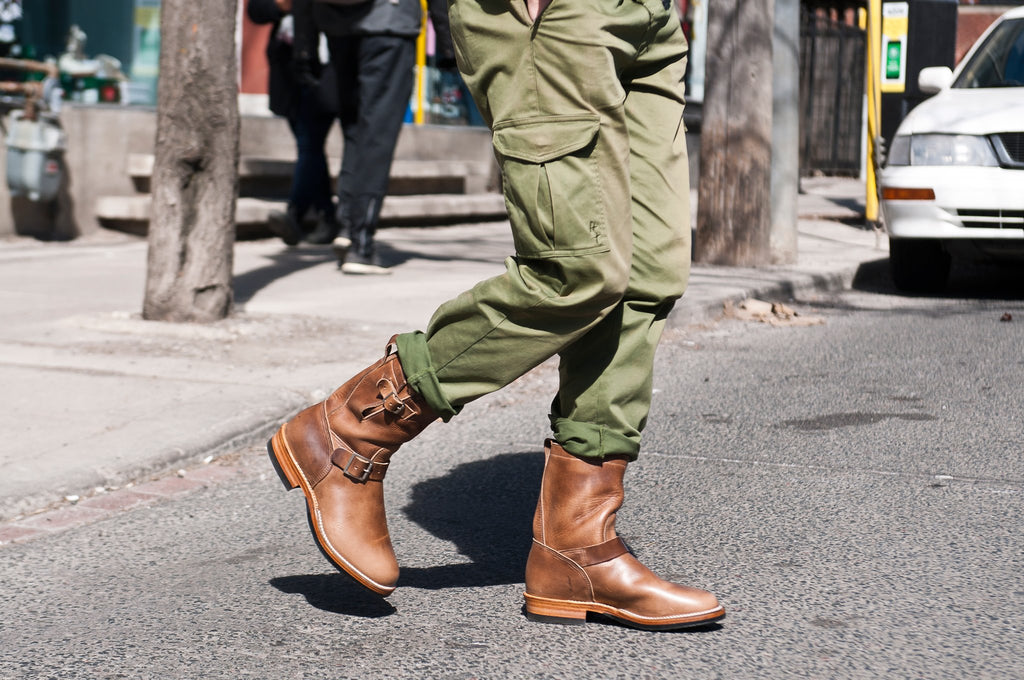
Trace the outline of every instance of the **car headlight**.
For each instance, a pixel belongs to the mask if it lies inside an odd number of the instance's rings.
[[[999,166],[999,161],[988,137],[968,135],[927,134],[897,136],[893,139],[887,165],[896,166]]]

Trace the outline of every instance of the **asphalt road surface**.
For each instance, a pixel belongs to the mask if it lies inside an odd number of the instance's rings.
[[[893,292],[881,267],[867,267],[851,293],[792,302],[803,317],[822,317],[822,325],[771,325],[733,320],[668,333],[659,355],[655,402],[641,459],[627,472],[627,501],[618,526],[639,557],[665,577],[713,590],[728,609],[723,624],[699,631],[656,634],[596,623],[572,627],[530,623],[521,615],[523,574],[555,369],[549,363],[503,391],[472,405],[450,424],[433,426],[397,454],[387,481],[391,529],[403,570],[398,590],[387,601],[364,591],[329,566],[312,545],[299,492],[285,493],[260,448],[241,452],[243,478],[42,539],[1,547],[0,678],[885,678],[1024,678],[1024,418],[1024,288],[1019,274],[990,269],[957,278],[943,297],[906,297]]]

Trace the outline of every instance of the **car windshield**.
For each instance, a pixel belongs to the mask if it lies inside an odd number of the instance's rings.
[[[957,88],[969,88],[1024,87],[1024,19],[1006,20],[996,27],[966,65],[952,87]]]

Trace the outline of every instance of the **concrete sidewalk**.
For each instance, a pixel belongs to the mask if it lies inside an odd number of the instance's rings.
[[[90,494],[262,441],[291,413],[324,395],[348,376],[378,358],[390,333],[424,327],[436,306],[481,279],[500,273],[513,245],[506,225],[492,223],[446,227],[387,229],[380,233],[383,255],[396,264],[392,277],[342,276],[327,248],[286,248],[276,241],[239,242],[235,252],[236,315],[222,322],[205,326],[146,322],[139,319],[145,275],[146,243],[112,233],[72,243],[0,242],[0,429],[6,434],[0,453],[0,522],[60,503],[65,496]],[[849,225],[862,214],[863,184],[852,180],[805,180],[800,202],[798,265],[752,269],[694,266],[689,290],[669,320],[677,328],[720,316],[723,302],[751,297],[786,300],[792,293],[848,287],[860,264],[887,258],[886,237]]]

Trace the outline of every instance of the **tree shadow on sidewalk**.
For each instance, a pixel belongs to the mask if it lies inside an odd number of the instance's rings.
[[[268,583],[283,593],[302,595],[312,607],[331,613],[368,618],[379,618],[393,614],[397,611],[390,603],[355,582],[345,574],[337,573],[300,575],[273,578]]]
[[[399,585],[432,590],[459,587],[476,587],[522,583],[528,554],[532,540],[532,521],[543,471],[544,456],[538,451],[502,454],[486,460],[462,464],[441,477],[420,482],[412,489],[412,500],[403,510],[406,516],[436,537],[453,543],[470,562],[423,568],[402,568]]]
[[[329,261],[336,261],[336,257],[328,246],[321,248],[295,248],[282,251],[267,257],[272,263],[233,276],[234,301],[237,305],[250,301],[258,291],[277,280],[302,270],[317,266]]]

